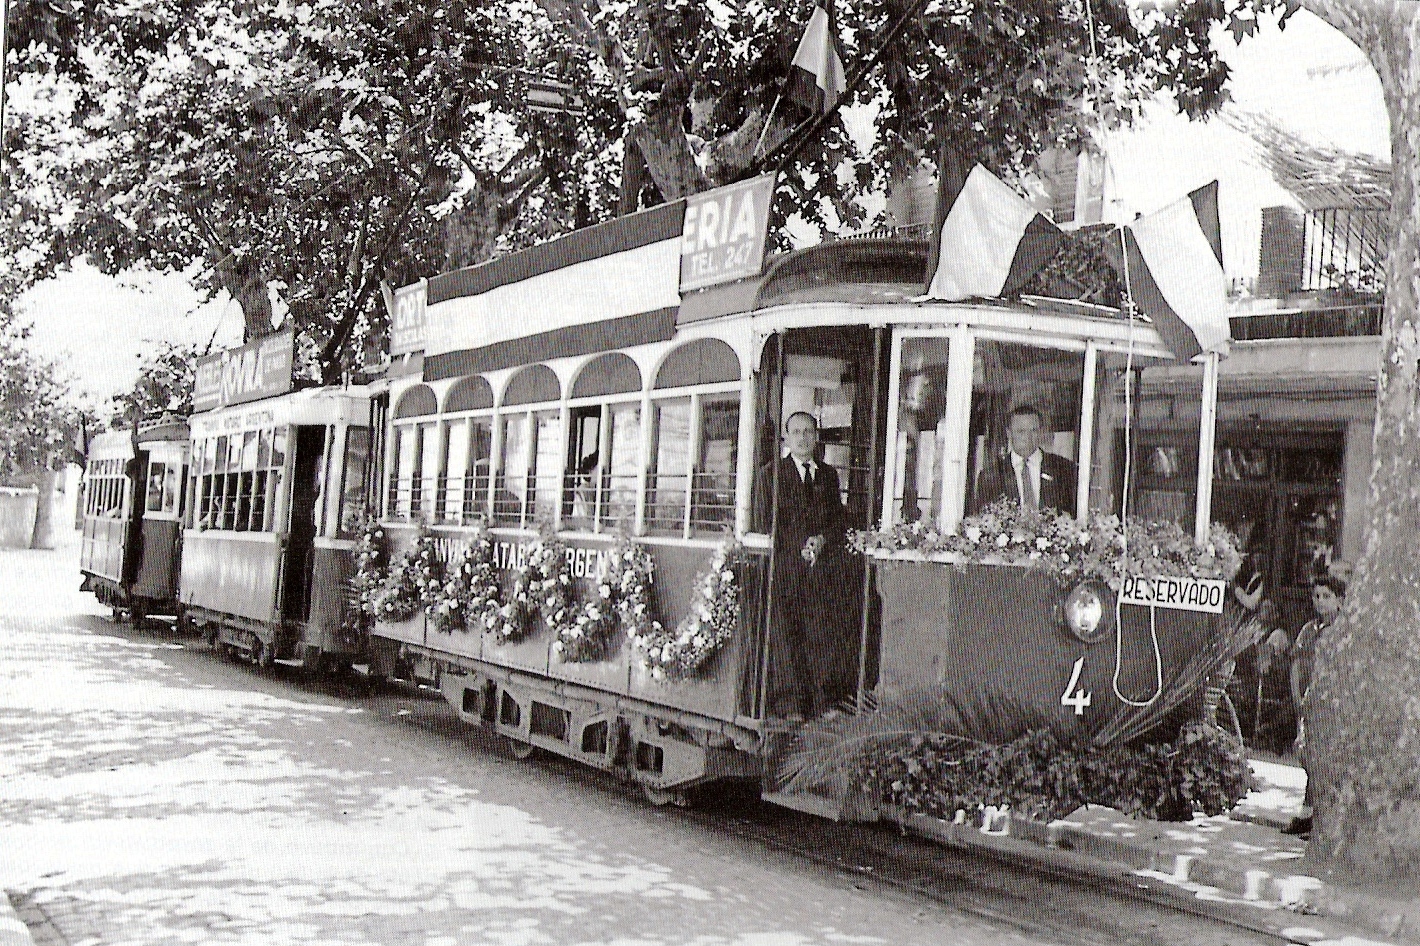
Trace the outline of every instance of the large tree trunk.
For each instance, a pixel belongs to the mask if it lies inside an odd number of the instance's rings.
[[[1319,641],[1313,685],[1306,701],[1308,771],[1314,785],[1315,827],[1307,854],[1355,878],[1389,878],[1420,887],[1420,377],[1420,325],[1416,316],[1420,291],[1420,35],[1420,4],[1351,0],[1309,0],[1306,5],[1357,43],[1380,73],[1390,119],[1394,179],[1392,204],[1393,240],[1387,264],[1386,302],[1371,477],[1364,546],[1341,619]]]

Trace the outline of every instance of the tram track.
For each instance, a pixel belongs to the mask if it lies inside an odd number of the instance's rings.
[[[401,686],[369,699],[418,701],[403,714],[382,713],[383,718],[472,750],[494,754],[514,765],[537,766],[542,776],[555,778],[569,790],[593,791],[614,804],[637,807],[715,837],[812,864],[860,890],[879,885],[1030,936],[1085,946],[1266,946],[1294,942],[1274,928],[1146,884],[1069,872],[1003,852],[955,849],[903,833],[892,826],[836,823],[762,802],[754,785],[728,785],[695,791],[690,806],[653,808],[623,779],[539,752],[531,761],[514,762],[494,734],[468,726],[434,692]]]

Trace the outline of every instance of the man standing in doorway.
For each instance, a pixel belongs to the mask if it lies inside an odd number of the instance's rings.
[[[770,636],[769,712],[774,718],[795,719],[817,716],[850,695],[854,670],[847,652],[841,612],[843,591],[833,577],[841,573],[846,521],[836,469],[817,459],[818,426],[811,414],[796,411],[785,422],[785,439],[790,452],[778,461],[778,517],[773,516],[774,466],[761,467],[756,478],[756,531],[774,532],[773,612]]]
[[[1042,450],[1043,420],[1041,412],[1033,405],[1023,404],[1013,409],[1010,415],[1007,435],[1010,448],[1006,455],[984,468],[978,478],[972,511],[978,511],[998,499],[1009,498],[1030,509],[1038,509],[1073,515],[1075,511],[1076,465],[1066,458]]]

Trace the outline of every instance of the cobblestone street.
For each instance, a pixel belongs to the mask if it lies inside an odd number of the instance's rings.
[[[342,699],[220,660],[199,645],[110,625],[90,597],[78,594],[71,552],[0,552],[0,784],[0,881],[39,943],[95,944],[236,943],[506,943],[995,943],[1028,940],[880,885],[851,882],[815,865],[700,831],[625,794],[568,789],[556,772],[398,723],[431,701]]]

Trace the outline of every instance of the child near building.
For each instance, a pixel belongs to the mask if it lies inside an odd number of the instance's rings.
[[[1293,700],[1298,712],[1299,726],[1297,741],[1299,759],[1306,768],[1306,729],[1304,711],[1304,701],[1311,682],[1317,642],[1339,613],[1346,591],[1346,582],[1331,573],[1317,578],[1312,587],[1312,604],[1317,617],[1302,627],[1296,640],[1290,672],[1290,682]],[[1305,835],[1311,831],[1313,791],[1309,772],[1302,811],[1282,830],[1286,834]]]

